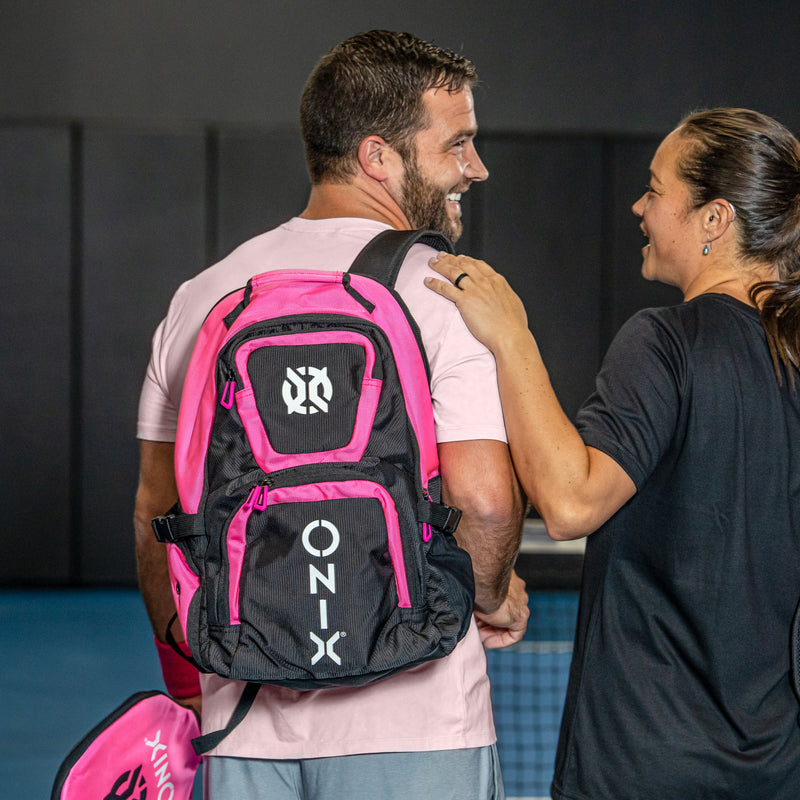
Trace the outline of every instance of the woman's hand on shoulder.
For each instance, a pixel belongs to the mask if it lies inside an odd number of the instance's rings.
[[[432,269],[447,279],[450,283],[434,278],[425,278],[426,286],[455,304],[472,334],[494,352],[505,341],[514,339],[523,333],[527,335],[527,317],[522,301],[511,288],[505,278],[485,262],[465,256],[456,256],[442,252],[429,262]]]

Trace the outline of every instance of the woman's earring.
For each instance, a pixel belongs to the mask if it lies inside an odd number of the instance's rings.
[[[708,236],[708,240],[704,246],[702,253],[705,256],[709,254],[711,248],[710,237],[710,233]]]

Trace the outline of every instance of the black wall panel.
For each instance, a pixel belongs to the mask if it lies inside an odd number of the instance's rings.
[[[484,257],[508,279],[525,303],[530,327],[536,337],[554,387],[566,412],[571,416],[591,390],[599,361],[603,242],[603,148],[600,140],[587,138],[482,137],[482,154],[491,174],[487,183],[480,188],[482,195],[481,209]]]
[[[709,4],[701,14],[693,0],[619,2],[575,0],[505,0],[501,3],[465,0],[457,5],[419,0],[385,3],[345,0],[333,3],[304,0],[204,2],[187,3],[140,0],[134,3],[63,0],[28,2],[4,0],[0,32],[0,85],[0,116],[180,120],[215,120],[224,124],[285,125],[296,123],[298,100],[307,75],[318,58],[343,38],[374,27],[407,30],[474,59],[483,85],[477,97],[481,129],[520,132],[653,132],[676,123],[686,111],[698,106],[735,105],[758,108],[800,129],[800,105],[794,85],[800,67],[797,0]]]
[[[143,132],[96,128],[85,132],[83,152],[83,289],[80,300],[83,309],[81,387],[82,580],[92,583],[130,582],[134,575],[132,516],[138,466],[138,450],[135,433],[137,403],[153,330],[163,315],[171,295],[179,283],[205,265],[205,138],[202,132]]]
[[[309,184],[299,130],[282,131],[223,131],[219,133],[217,150],[218,179],[216,256],[222,257],[244,241],[281,223],[303,211],[308,200]]]
[[[641,276],[642,248],[647,242],[630,207],[642,194],[649,179],[649,165],[660,141],[660,136],[639,139],[620,138],[610,142],[608,158],[609,170],[605,196],[611,213],[606,227],[609,240],[606,280],[604,339],[606,346],[615,332],[636,310],[647,307],[669,305],[681,301],[680,291],[660,283],[648,281]]]
[[[0,581],[67,582],[70,571],[70,307],[71,261],[70,213],[70,139],[67,127],[15,127],[0,128],[0,297],[2,303],[0,365],[2,380],[2,418],[0,422],[0,494],[4,522],[0,534]]]

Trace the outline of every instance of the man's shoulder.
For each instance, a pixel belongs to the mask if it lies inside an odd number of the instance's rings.
[[[180,287],[173,301],[173,311],[203,308],[203,317],[218,299],[242,287],[256,274],[279,269],[317,269],[346,271],[364,246],[376,235],[390,228],[379,222],[356,218],[313,220],[294,218],[279,226],[255,236],[239,245],[223,258],[200,272]],[[422,329],[432,329],[440,335],[458,315],[454,305],[424,286],[424,277],[438,277],[428,264],[437,251],[425,243],[416,243],[410,249],[398,275],[395,288]]]

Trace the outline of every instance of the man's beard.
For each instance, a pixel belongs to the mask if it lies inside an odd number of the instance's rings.
[[[440,188],[434,186],[424,178],[418,165],[415,152],[406,158],[402,203],[402,209],[407,219],[414,229],[434,230],[447,236],[452,242],[456,242],[462,234],[463,226],[461,218],[453,219],[447,212],[445,195]]]

